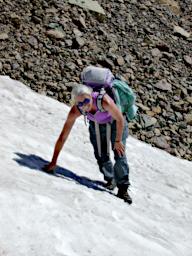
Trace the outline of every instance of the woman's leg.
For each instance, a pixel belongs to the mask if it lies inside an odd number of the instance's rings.
[[[101,143],[101,156],[99,156],[95,129],[95,123],[91,121],[89,121],[89,127],[90,139],[92,146],[93,144],[95,158],[97,159],[97,162],[99,166],[100,171],[102,172],[106,181],[110,181],[113,179],[114,175],[113,166],[108,153],[107,150],[106,128],[106,124],[100,124],[99,127]]]
[[[123,188],[127,190],[127,189],[129,185],[129,166],[127,161],[126,154],[122,155],[124,156],[119,156],[115,150],[114,151],[115,164],[114,167],[114,175],[117,185],[118,188]],[[111,136],[112,148],[114,148],[115,141],[116,137],[116,123],[115,120],[112,124],[111,132]],[[126,147],[126,140],[128,136],[128,122],[125,120],[122,138],[122,141],[125,147]]]

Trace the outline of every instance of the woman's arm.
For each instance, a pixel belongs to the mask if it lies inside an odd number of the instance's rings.
[[[51,162],[46,166],[44,168],[45,171],[50,172],[55,169],[58,157],[60,152],[63,147],[74,124],[76,120],[81,114],[75,105],[71,109],[65,122],[62,130],[59,136],[55,145],[55,146]]]
[[[124,126],[124,118],[122,114],[112,99],[106,94],[105,94],[103,98],[103,100],[102,105],[104,109],[110,113],[112,117],[116,120],[116,136],[114,148],[120,156],[124,154],[124,150],[125,148],[122,142],[122,137]]]

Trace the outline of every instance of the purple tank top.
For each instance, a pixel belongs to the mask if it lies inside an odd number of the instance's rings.
[[[89,113],[88,111],[87,116],[88,120],[95,121],[100,124],[104,124],[112,121],[112,117],[110,113],[106,111],[104,112],[99,111],[98,107],[97,106],[97,97],[99,93],[98,92],[94,92],[90,95],[92,95],[93,103],[97,110],[96,110],[95,114]]]

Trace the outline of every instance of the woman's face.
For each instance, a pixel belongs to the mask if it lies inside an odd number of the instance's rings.
[[[80,95],[76,97],[75,101],[77,106],[81,109],[86,112],[89,112],[90,111],[92,107],[92,103],[93,101],[91,95],[87,94],[82,94],[84,95]]]

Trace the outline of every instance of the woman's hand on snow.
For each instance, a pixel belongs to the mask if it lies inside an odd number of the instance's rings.
[[[54,171],[56,167],[56,164],[55,164],[51,162],[49,164],[44,166],[42,169],[43,171],[49,173],[50,174],[54,174]]]

